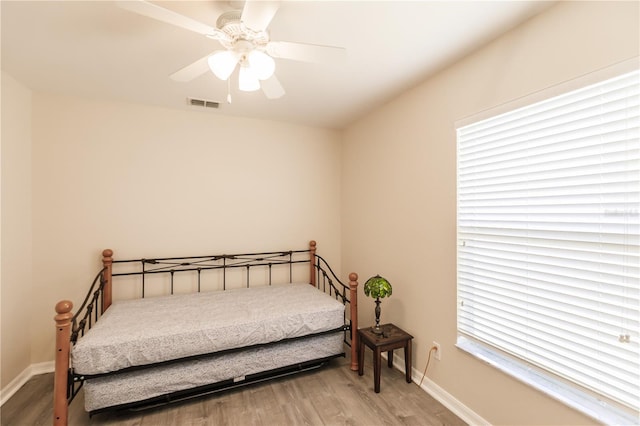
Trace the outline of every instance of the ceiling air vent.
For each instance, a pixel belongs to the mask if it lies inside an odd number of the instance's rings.
[[[215,109],[219,108],[219,102],[216,102],[208,100],[199,99],[191,98],[187,98],[187,101],[189,105],[197,107],[207,108],[211,108]]]

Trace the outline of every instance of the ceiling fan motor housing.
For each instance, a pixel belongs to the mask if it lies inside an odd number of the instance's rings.
[[[217,28],[227,36],[219,38],[219,41],[226,49],[233,50],[241,54],[246,53],[254,49],[265,51],[269,41],[269,37],[266,31],[255,31],[245,26],[241,21],[242,10],[235,10],[226,12],[219,16],[216,23]]]

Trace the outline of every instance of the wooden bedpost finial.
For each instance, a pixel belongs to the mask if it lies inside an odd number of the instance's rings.
[[[315,240],[311,240],[309,243],[310,248],[313,252],[314,251],[316,250],[316,246],[317,244]]]
[[[350,282],[356,282],[356,286],[357,285],[358,275],[357,273],[353,272],[349,274],[349,278]]]
[[[113,255],[113,251],[110,249],[104,249],[102,253],[103,258],[111,258]]]
[[[57,322],[64,321],[65,319],[69,319],[73,316],[70,313],[73,307],[73,302],[66,300],[64,300],[57,303],[55,307],[55,310],[58,315],[56,315],[55,319]]]

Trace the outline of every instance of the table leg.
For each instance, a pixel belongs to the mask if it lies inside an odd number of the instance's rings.
[[[381,364],[381,352],[379,348],[374,349],[374,389],[375,393],[379,393],[380,391],[380,386]]]
[[[391,351],[388,351],[387,362],[389,368],[392,368],[393,366],[393,350],[389,350]]]
[[[361,338],[359,339],[358,340],[358,372],[359,376],[362,376],[364,372],[364,356],[365,346],[362,338]]]
[[[406,379],[407,383],[411,383],[412,382],[411,377],[411,366],[412,350],[412,346],[411,339],[408,339],[404,350],[405,354],[405,363]]]

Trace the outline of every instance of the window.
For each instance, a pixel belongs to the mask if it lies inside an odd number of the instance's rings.
[[[640,405],[640,354],[639,349],[640,281],[640,73],[636,71],[457,128],[458,158],[458,346],[571,404],[576,399],[594,400],[593,408],[580,408],[594,417],[609,423],[637,422]],[[601,417],[602,406],[620,417]]]

